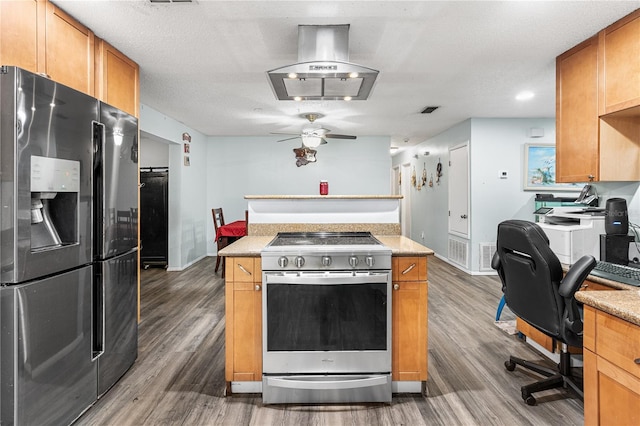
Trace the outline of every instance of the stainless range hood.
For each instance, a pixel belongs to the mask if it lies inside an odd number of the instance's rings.
[[[379,71],[349,62],[348,43],[349,24],[343,25],[298,25],[298,63],[275,69],[267,72],[270,81],[276,97],[280,100],[367,100]]]

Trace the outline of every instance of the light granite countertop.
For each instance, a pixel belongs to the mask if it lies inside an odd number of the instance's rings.
[[[261,251],[276,235],[269,236],[247,236],[240,239],[220,250],[219,254],[226,257],[235,256],[259,257]],[[404,236],[392,235],[374,235],[379,241],[392,250],[392,255],[397,256],[424,256],[435,254],[432,250]]]
[[[595,308],[640,326],[640,289],[635,288],[632,290],[596,291],[580,291],[575,294],[576,299],[584,304]]]

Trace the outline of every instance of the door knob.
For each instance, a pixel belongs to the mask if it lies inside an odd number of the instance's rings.
[[[460,216],[462,219],[466,219],[468,216],[465,214],[464,214]]]

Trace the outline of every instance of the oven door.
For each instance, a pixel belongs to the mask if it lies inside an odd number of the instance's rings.
[[[391,372],[391,275],[389,271],[350,272],[263,272],[263,371],[265,375],[383,373]]]

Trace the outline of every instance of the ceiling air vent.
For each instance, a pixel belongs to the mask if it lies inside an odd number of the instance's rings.
[[[368,98],[379,71],[349,62],[348,43],[349,24],[341,25],[298,25],[298,63],[271,70],[266,73],[278,100],[364,100]]]
[[[421,114],[430,114],[435,111],[435,110],[439,108],[439,106],[427,106],[429,107],[425,107],[421,112]]]

